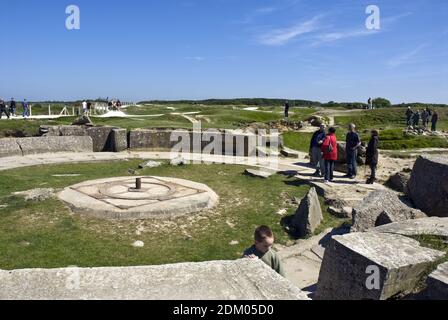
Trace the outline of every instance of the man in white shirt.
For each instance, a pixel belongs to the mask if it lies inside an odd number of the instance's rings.
[[[82,102],[83,113],[86,114],[87,112],[87,102],[85,101]]]

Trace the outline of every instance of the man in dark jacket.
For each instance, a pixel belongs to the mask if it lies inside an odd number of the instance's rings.
[[[9,117],[10,119],[9,113],[6,108],[6,105],[3,99],[1,97],[0,99],[0,118],[1,120],[2,116],[4,112],[5,114],[9,120]]]
[[[369,179],[367,180],[366,184],[372,184],[375,182],[376,178],[376,171],[378,163],[379,153],[378,155],[379,134],[377,130],[372,130],[371,133],[371,138],[368,144],[368,146],[366,152],[366,165],[369,165],[371,170],[371,175]]]
[[[418,109],[414,114],[413,117],[413,125],[414,127],[418,127],[419,126],[420,118],[420,113]]]
[[[286,101],[284,106],[285,118],[289,118],[289,113],[290,105],[288,101]]]
[[[346,159],[348,171],[346,178],[347,177],[351,179],[355,179],[357,174],[357,157],[358,149],[361,145],[361,141],[359,136],[357,132],[356,133],[356,128],[355,124],[349,124],[349,131],[346,137]]]
[[[413,112],[410,106],[409,106],[406,112],[406,120],[407,126],[411,126],[412,125],[412,121],[411,121],[413,114]]]
[[[316,168],[316,173],[315,171],[314,176],[324,176],[325,174],[325,166],[323,157],[321,149],[322,144],[325,139],[326,135],[325,129],[326,129],[325,125],[321,125],[319,130],[316,131],[313,135],[310,144],[311,157],[312,161],[312,165]]]
[[[437,123],[439,119],[439,116],[437,111],[435,109],[434,112],[433,112],[431,120],[432,124],[432,129],[431,127],[432,132],[435,132],[436,130]]]
[[[14,99],[15,98],[11,98],[10,105],[10,113],[12,116],[16,116],[16,103]]]

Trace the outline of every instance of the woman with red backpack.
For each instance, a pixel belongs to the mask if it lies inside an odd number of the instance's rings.
[[[333,127],[331,127],[328,134],[325,139],[321,147],[323,153],[323,157],[325,161],[325,175],[324,182],[327,183],[332,182],[334,177],[333,174],[335,161],[337,161],[338,155],[337,141],[335,133],[336,133],[336,129]]]

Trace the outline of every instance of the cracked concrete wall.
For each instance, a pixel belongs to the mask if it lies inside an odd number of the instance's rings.
[[[0,157],[23,156],[33,154],[53,153],[62,152],[93,152],[93,142],[91,137],[87,136],[77,136],[53,137],[48,137],[14,138],[8,138],[0,139]]]

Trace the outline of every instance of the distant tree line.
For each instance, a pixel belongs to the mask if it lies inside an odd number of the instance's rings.
[[[332,101],[325,103],[315,101],[296,99],[281,99],[259,98],[238,98],[236,99],[217,99],[195,100],[151,100],[138,102],[138,104],[158,104],[163,105],[180,104],[203,105],[231,105],[264,106],[283,106],[287,100],[291,107],[311,107],[334,108],[357,109],[367,109],[367,103],[357,102],[336,102]],[[411,106],[413,108],[443,108],[448,107],[447,104],[410,103],[393,104],[387,99],[379,97],[372,100],[375,108],[395,108]],[[34,104],[38,103],[42,105],[50,104],[77,105],[81,104],[82,100],[77,101],[54,101],[32,102]],[[107,100],[103,98],[88,99],[93,102],[107,102]]]

